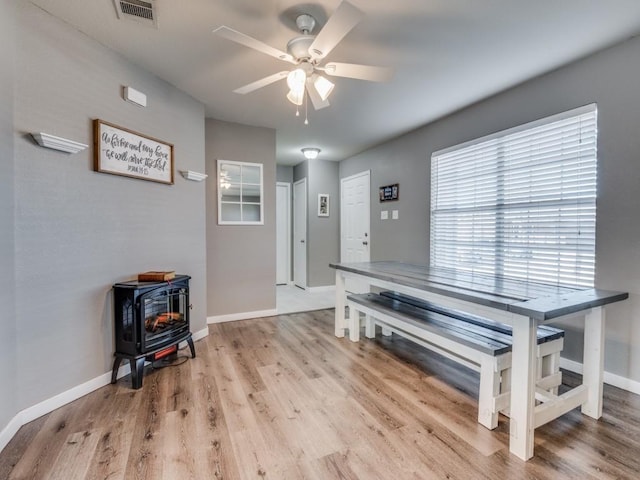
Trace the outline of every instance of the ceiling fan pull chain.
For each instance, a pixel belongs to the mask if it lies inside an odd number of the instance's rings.
[[[306,91],[306,89],[304,95],[305,113],[305,119],[304,124],[307,125],[309,124],[308,119],[308,95]]]

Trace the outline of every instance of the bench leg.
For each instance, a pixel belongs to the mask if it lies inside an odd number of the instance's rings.
[[[511,386],[511,368],[505,368],[501,373],[501,378],[500,393],[502,394],[506,393],[510,394]],[[510,416],[510,410],[508,405],[506,409],[500,410],[500,414],[501,413],[508,417]]]
[[[366,338],[372,339],[375,338],[376,333],[375,332],[375,325],[374,320],[372,316],[368,314],[365,314],[365,334]]]
[[[348,321],[349,335],[349,339],[353,342],[358,342],[360,337],[360,312],[350,302],[349,307],[349,317]]]
[[[538,361],[539,365],[537,374],[538,380],[538,385],[553,395],[557,395],[558,391],[558,387],[562,382],[562,376],[560,370],[560,353],[563,348],[564,339],[560,338],[543,344],[538,346]]]
[[[553,375],[560,372],[560,354],[561,353],[557,352],[543,357],[542,366],[541,368],[542,378]],[[558,395],[558,386],[555,386],[549,390],[553,395]]]
[[[498,370],[494,357],[486,357],[481,360],[480,371],[480,383],[478,407],[478,422],[489,429],[493,429],[497,427],[498,423],[498,413],[494,411],[493,403],[493,399],[498,396],[500,389],[501,374]]]

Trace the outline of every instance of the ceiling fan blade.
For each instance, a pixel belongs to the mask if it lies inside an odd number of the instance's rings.
[[[327,56],[344,37],[348,33],[357,25],[364,16],[364,13],[351,4],[344,0],[338,7],[322,29],[317,35],[315,39],[309,48],[309,53],[314,60],[318,60]]]
[[[234,93],[242,94],[246,94],[276,82],[277,81],[286,78],[289,73],[288,71],[282,71],[275,74],[266,77],[256,81],[234,90]]]
[[[311,78],[308,78],[306,82],[307,92],[308,90],[309,97],[313,105],[315,110],[319,110],[330,106],[329,100],[322,100],[322,99],[313,82]]]
[[[322,69],[327,75],[351,78],[376,82],[386,82],[390,81],[393,75],[393,71],[391,68],[345,63],[331,62],[325,65]]]
[[[278,59],[294,64],[296,63],[292,56],[285,52],[272,47],[252,37],[225,26],[221,26],[211,32],[217,35],[266,54]]]

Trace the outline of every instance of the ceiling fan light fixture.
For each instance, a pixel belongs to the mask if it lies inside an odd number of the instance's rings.
[[[321,151],[319,148],[313,147],[306,147],[301,149],[301,150],[306,159],[312,160],[316,159]]]
[[[301,68],[298,68],[291,71],[287,76],[287,84],[292,92],[303,94],[304,90],[305,84],[307,76],[305,71]]]
[[[303,104],[304,95],[304,91],[303,90],[299,92],[292,90],[290,90],[286,97],[289,101],[295,105],[300,106]]]
[[[323,101],[326,101],[329,96],[333,90],[335,85],[330,81],[322,76],[318,75],[314,81],[314,85],[318,93]]]

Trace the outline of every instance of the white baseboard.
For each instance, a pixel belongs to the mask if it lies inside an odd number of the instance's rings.
[[[237,313],[214,316],[207,317],[207,323],[210,324],[220,323],[232,321],[251,319],[255,318],[268,317],[277,315],[277,309],[269,309],[271,310],[266,310],[250,312],[241,312]]]
[[[111,380],[111,372],[107,372],[86,382],[25,409],[17,413],[0,433],[0,453],[22,426],[67,404],[104,386],[110,384]],[[119,368],[117,376],[118,379],[130,373],[130,366],[127,361]],[[193,341],[196,341],[209,335],[209,333],[208,327],[192,334]],[[179,347],[186,346],[186,342],[182,342]]]
[[[89,393],[110,383],[111,379],[111,372],[107,372],[86,382],[25,409],[17,413],[0,435],[0,451],[5,447],[21,426],[26,424]],[[118,378],[126,375],[131,372],[128,364],[121,367],[118,372]]]
[[[194,342],[206,337],[209,335],[209,331],[208,327],[204,327],[206,328],[200,330],[200,331],[192,333],[192,338]]]
[[[26,422],[22,422],[20,413],[12,418],[4,429],[0,433],[0,453],[4,449],[18,431]]]
[[[335,291],[335,285],[326,285],[328,286],[309,287],[308,286],[306,290],[311,293],[321,293],[326,292]]]
[[[640,382],[635,381],[625,377],[605,371],[603,380],[606,384],[640,395]],[[560,360],[560,367],[578,374],[582,374],[583,366],[581,363],[568,359],[562,358]]]

